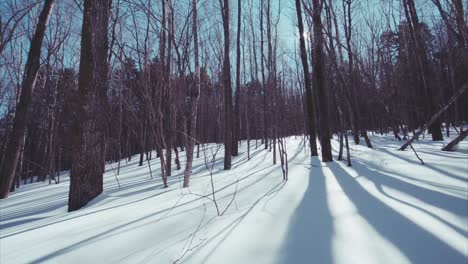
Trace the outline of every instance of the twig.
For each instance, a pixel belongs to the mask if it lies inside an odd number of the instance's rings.
[[[224,210],[220,215],[221,216],[227,211],[235,199],[237,193],[238,185],[238,181],[237,179],[236,184],[235,192],[234,192],[231,200],[227,206]]]
[[[190,241],[187,247],[187,248],[180,257],[173,262],[175,264],[181,260],[189,251],[191,251],[201,245],[206,239],[204,239],[199,243],[196,245],[192,247],[191,246],[196,235],[200,229],[204,220],[206,216],[206,205],[204,202],[204,212],[201,220],[197,226],[196,230],[191,234],[190,235],[186,241],[182,249],[184,249],[187,244],[189,237],[190,239]]]
[[[113,172],[118,185],[119,190],[121,186],[120,185],[117,175],[114,170],[111,164],[109,162],[109,165],[111,168]]]
[[[409,145],[415,154],[417,158],[421,161],[422,165],[426,164],[424,162],[419,156],[413,147],[412,144],[409,144]]]

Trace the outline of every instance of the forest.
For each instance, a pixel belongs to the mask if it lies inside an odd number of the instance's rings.
[[[468,1],[460,0],[0,0],[0,263],[79,263],[86,261],[105,263],[346,263],[464,263],[468,257],[468,88]]]

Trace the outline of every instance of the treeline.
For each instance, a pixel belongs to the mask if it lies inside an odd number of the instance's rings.
[[[468,58],[466,12],[461,0],[431,0],[431,8],[437,15],[429,16],[427,9],[416,6],[414,0],[388,1],[326,0],[294,0],[294,7],[280,0],[239,1],[156,0],[140,1],[123,0],[103,1],[32,0],[8,1],[1,5],[0,42],[0,198],[4,198],[22,184],[33,180],[59,183],[61,171],[70,170],[69,211],[76,210],[102,192],[102,178],[105,162],[119,161],[115,173],[119,173],[121,160],[130,159],[137,153],[139,166],[150,166],[149,159],[160,159],[162,166],[157,173],[167,188],[167,178],[176,170],[184,170],[184,187],[189,186],[193,158],[200,156],[200,145],[210,142],[225,144],[224,169],[231,169],[231,156],[238,156],[240,140],[246,140],[248,158],[253,147],[271,150],[273,164],[280,163],[287,181],[286,136],[305,135],[309,140],[310,154],[317,157],[319,141],[322,161],[332,161],[331,140],[335,134],[339,144],[338,160],[346,159],[351,166],[350,144],[365,144],[374,147],[367,133],[391,133],[396,139],[405,140],[427,124],[433,140],[442,140],[451,125],[456,127],[468,119],[468,94],[460,90],[468,80]],[[283,25],[290,23],[284,13],[293,8],[291,32],[282,32]],[[179,159],[180,151],[186,151],[186,160]],[[447,110],[433,117],[445,106]]]

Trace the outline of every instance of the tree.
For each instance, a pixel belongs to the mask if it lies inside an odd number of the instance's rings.
[[[108,53],[108,26],[111,1],[102,1],[84,0],[81,45],[81,51],[78,86],[78,94],[77,115],[75,121],[76,134],[74,142],[75,150],[70,175],[70,188],[68,204],[68,211],[74,211],[84,206],[91,200],[101,193],[103,189],[103,178],[105,159],[105,114],[107,109],[108,63],[107,59]]]
[[[322,9],[321,5],[318,0],[313,0],[313,31],[314,39],[313,48],[314,72],[314,85],[317,95],[317,106],[319,110],[320,135],[320,139],[322,156],[322,162],[328,162],[333,160],[331,151],[329,115],[328,104],[328,91],[325,86],[325,71],[324,69],[325,65],[323,48],[324,42],[322,31],[321,11]]]
[[[242,8],[241,4],[241,0],[238,0],[237,28],[236,49],[236,85],[235,98],[234,121],[233,137],[232,156],[238,156],[238,143],[240,131],[240,73],[240,61],[241,57],[240,52],[241,27],[242,23],[241,22],[241,13]]]
[[[415,7],[414,0],[403,0],[405,14],[407,19],[408,26],[413,39],[413,44],[416,48],[416,55],[418,58],[419,73],[421,77],[422,86],[426,95],[426,99],[428,103],[427,111],[430,115],[434,112],[438,104],[438,100],[430,79],[434,75],[431,71],[427,55],[427,49],[423,37],[424,32],[419,20]],[[441,128],[441,122],[439,118],[430,125],[429,130],[431,132],[433,140],[443,140]]]
[[[316,140],[314,118],[314,110],[312,94],[312,82],[311,82],[309,70],[307,58],[307,53],[305,43],[305,34],[302,16],[301,0],[296,0],[295,2],[296,6],[296,10],[298,22],[300,46],[300,55],[302,63],[304,77],[305,89],[305,97],[308,118],[307,123],[308,128],[309,142],[312,156],[317,156],[317,150],[315,142]]]
[[[224,94],[224,142],[225,148],[224,165],[224,169],[227,170],[231,169],[232,140],[232,94],[230,66],[230,46],[229,13],[229,0],[220,0],[221,11],[222,15],[223,26],[224,40],[224,59],[222,73],[223,78]]]
[[[193,20],[194,46],[194,56],[195,68],[194,85],[189,88],[190,90],[188,98],[188,106],[189,110],[187,118],[187,124],[186,147],[186,166],[184,174],[184,180],[183,187],[188,187],[189,183],[193,160],[193,155],[195,139],[196,135],[197,113],[198,101],[200,93],[200,72],[199,57],[198,34],[198,21],[197,0],[192,0],[192,13]]]
[[[48,20],[55,0],[46,0],[39,16],[34,35],[31,42],[22,83],[21,86],[21,92],[19,102],[17,106],[13,123],[13,127],[9,141],[5,151],[5,153],[10,153],[5,156],[0,169],[0,199],[7,198],[9,194],[9,190],[15,177],[15,173],[20,153],[25,141],[26,132],[26,128],[28,120],[28,109],[31,102],[36,81],[40,66],[40,58],[42,45]]]

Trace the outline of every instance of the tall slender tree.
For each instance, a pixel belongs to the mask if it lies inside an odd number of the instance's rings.
[[[242,23],[241,18],[241,13],[242,8],[241,4],[241,0],[238,0],[237,27],[236,50],[236,84],[235,98],[234,119],[233,140],[232,153],[233,157],[238,155],[238,143],[240,131],[240,93],[241,95],[240,88],[240,66],[241,56],[240,51],[241,27]]]
[[[317,156],[317,148],[315,143],[316,139],[314,117],[314,110],[312,92],[312,85],[308,63],[307,58],[307,52],[305,42],[306,34],[304,30],[304,26],[302,16],[302,9],[300,0],[295,0],[296,8],[296,12],[298,21],[300,53],[301,60],[303,69],[305,89],[305,100],[308,118],[307,122],[310,148],[311,150],[311,156]]]
[[[193,161],[193,155],[195,139],[196,135],[197,111],[198,101],[200,93],[200,74],[199,55],[198,32],[198,19],[197,0],[192,0],[193,15],[193,22],[194,54],[195,72],[194,81],[194,85],[189,88],[190,90],[188,98],[188,106],[189,110],[187,118],[187,124],[186,147],[186,166],[184,174],[184,180],[183,187],[189,187],[190,177]]]
[[[436,95],[430,78],[432,78],[433,74],[429,64],[426,44],[423,37],[424,33],[417,14],[415,5],[413,0],[403,0],[405,15],[407,19],[407,23],[414,42],[412,42],[416,49],[416,54],[418,61],[419,73],[421,80],[422,86],[426,95],[428,103],[427,106],[427,111],[431,116],[437,109],[438,104]],[[430,125],[429,130],[432,135],[432,140],[443,140],[440,118],[438,119]]]
[[[224,165],[224,169],[227,170],[231,169],[232,140],[232,89],[230,67],[230,41],[229,18],[229,0],[220,0],[220,4],[221,8],[223,25],[224,41],[224,57],[222,73],[223,78],[224,94],[224,141],[225,148]]]
[[[333,160],[331,151],[329,114],[328,103],[328,91],[325,85],[325,64],[323,48],[324,44],[324,40],[322,30],[323,27],[321,19],[321,14],[322,6],[319,0],[313,0],[313,34],[314,38],[313,49],[313,76],[314,86],[317,96],[317,107],[320,111],[318,117],[320,125],[320,138],[322,157],[322,162],[328,162]]]

